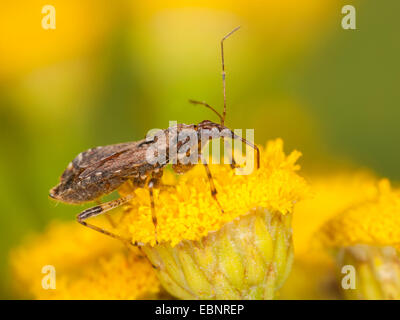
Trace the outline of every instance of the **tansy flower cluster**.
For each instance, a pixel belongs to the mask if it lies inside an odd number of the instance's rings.
[[[121,243],[80,226],[75,222],[53,222],[42,235],[32,235],[26,239],[25,245],[15,249],[11,253],[11,261],[15,290],[24,298],[49,299],[148,299],[157,297],[160,291],[159,283],[151,265],[137,248],[128,248]],[[48,266],[55,269],[55,288],[48,288],[43,283],[47,269],[42,268]]]
[[[166,190],[161,189],[155,193],[156,210],[158,225],[155,231],[151,216],[150,200],[146,189],[131,190],[129,182],[118,191],[122,195],[135,192],[135,198],[121,210],[115,232],[128,234],[134,243],[139,243],[156,272],[162,285],[169,293],[178,298],[189,299],[211,298],[216,299],[271,299],[290,273],[293,255],[291,220],[294,205],[308,195],[308,186],[305,180],[297,174],[299,167],[296,163],[301,154],[295,150],[288,157],[283,151],[283,142],[279,139],[268,143],[265,149],[261,148],[261,167],[250,175],[239,176],[227,165],[209,165],[218,191],[218,199],[224,209],[223,213],[211,196],[207,177],[201,165],[176,179],[166,174],[167,184],[175,186]],[[53,231],[53,236],[59,232],[59,239],[51,239],[51,249],[40,239],[16,250],[11,257],[17,279],[39,286],[38,269],[40,265],[53,263],[50,258],[56,246],[64,247],[67,237],[62,236],[60,231]],[[137,298],[157,292],[158,284],[151,281],[153,269],[147,269],[150,264],[142,266],[143,274],[134,286],[142,290],[128,290],[122,275],[128,276],[129,263],[125,261],[123,269],[117,271],[121,278],[118,286],[125,286],[123,292]],[[104,272],[118,266],[116,261],[123,258],[115,253],[102,264],[94,263],[93,267],[103,269],[91,276],[88,264],[80,268],[75,264],[81,281],[94,281],[93,290],[106,283]],[[24,275],[24,268],[17,268],[23,260],[36,259],[37,255],[41,258],[33,272],[37,278]],[[72,289],[80,284],[72,277],[75,272],[68,273],[68,288],[58,288],[64,297],[71,296]],[[131,266],[134,280],[138,278],[139,268]],[[37,298],[43,298],[40,288],[32,294]],[[149,286],[144,288],[138,284],[145,278]],[[97,260],[104,254],[92,252]],[[143,263],[136,254],[134,263]],[[82,242],[78,252],[86,248]],[[111,248],[112,253],[121,251]]]
[[[333,217],[326,222],[321,228],[319,232],[320,241],[327,247],[342,247],[360,244],[383,246],[394,246],[399,249],[400,241],[400,191],[392,189],[388,180],[384,179],[378,183],[378,189],[377,196],[370,200],[364,202],[357,206],[352,207]]]
[[[308,177],[311,187],[311,196],[297,204],[293,218],[293,232],[295,251],[295,259],[291,274],[279,294],[279,299],[337,299],[341,298],[340,288],[337,280],[335,262],[330,255],[329,250],[321,248],[321,243],[318,239],[318,233],[326,221],[348,209],[376,198],[379,192],[379,183],[376,177],[369,172],[363,171],[352,172],[347,170],[316,175],[312,175]]]
[[[294,205],[308,194],[308,186],[304,179],[295,172],[300,168],[296,163],[301,154],[295,150],[288,157],[283,153],[283,141],[279,139],[268,143],[265,149],[261,148],[261,167],[250,175],[238,175],[227,165],[210,165],[214,183],[218,191],[218,199],[224,211],[222,213],[216,202],[211,196],[209,184],[202,166],[198,166],[180,178],[176,183],[174,192],[159,192],[155,198],[158,225],[156,231],[152,222],[148,196],[144,195],[142,190],[136,190],[137,195],[131,203],[124,220],[133,241],[143,244],[143,250],[156,268],[157,273],[164,288],[175,297],[185,299],[272,299],[277,289],[282,285],[290,271],[293,257],[292,232],[290,223]],[[133,191],[124,189],[120,193]]]
[[[308,176],[308,182],[297,173],[300,168],[297,161],[301,154],[295,150],[287,156],[283,151],[283,141],[279,139],[268,142],[265,148],[261,148],[261,167],[250,175],[238,175],[227,165],[209,165],[223,212],[212,197],[207,176],[200,164],[180,177],[166,171],[163,180],[164,186],[155,191],[156,228],[153,222],[149,195],[147,189],[134,189],[129,181],[118,190],[121,195],[134,193],[135,197],[120,210],[110,215],[117,227],[112,227],[104,217],[95,218],[94,222],[121,234],[139,247],[126,246],[113,239],[84,228],[76,223],[58,223],[50,225],[45,233],[28,239],[26,243],[11,253],[11,264],[16,287],[23,295],[41,299],[157,299],[171,297],[182,299],[374,299],[394,299],[400,297],[400,261],[398,253],[400,241],[400,192],[390,186],[387,180],[380,180],[368,172],[343,172]],[[44,290],[41,283],[43,276],[40,269],[45,265],[54,265],[57,271],[57,290]],[[346,264],[352,265],[356,273],[356,287],[349,290],[343,288],[341,269]]]
[[[328,220],[322,227],[318,233],[319,240],[324,247],[332,250],[337,260],[338,267],[352,265],[355,269],[355,284],[353,290],[343,290],[345,297],[352,299],[400,299],[400,257],[399,253],[400,245],[400,190],[393,189],[390,185],[388,180],[384,179],[379,182],[379,191],[376,198],[349,209]]]
[[[400,210],[399,201],[399,191],[391,187],[387,179],[378,179],[369,172],[343,172],[310,178],[314,196],[299,204],[296,208],[293,224],[294,230],[294,241],[297,251],[292,273],[280,292],[279,298],[289,299],[398,299],[400,290],[400,274],[398,248],[398,235],[400,228],[398,214]],[[343,278],[349,265],[355,270],[354,278],[348,283]],[[301,223],[303,219],[308,219],[310,224]],[[311,271],[313,275],[311,280],[309,276]]]

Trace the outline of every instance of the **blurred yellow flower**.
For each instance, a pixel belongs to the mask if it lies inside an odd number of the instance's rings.
[[[332,218],[323,225],[317,235],[323,246],[332,250],[337,259],[338,269],[346,265],[354,266],[355,270],[354,288],[343,288],[343,295],[350,299],[400,299],[400,256],[399,252],[400,244],[400,191],[392,189],[388,180],[384,179],[379,182],[379,193],[376,199],[371,200],[344,211]]]
[[[371,200],[349,209],[335,216],[324,224],[318,233],[319,239],[325,247],[341,247],[350,246],[358,244],[364,244],[382,246],[396,246],[400,245],[400,192],[392,189],[388,180],[384,179],[379,182],[379,193],[376,199]]]
[[[210,166],[215,184],[218,191],[218,199],[225,212],[221,212],[215,201],[211,196],[207,178],[201,166],[197,166],[178,180],[175,191],[157,193],[155,198],[157,219],[157,245],[153,225],[149,198],[146,190],[136,190],[137,195],[126,209],[124,222],[132,236],[132,241],[144,244],[143,249],[156,267],[163,286],[174,296],[186,299],[273,299],[275,290],[281,286],[289,273],[293,256],[291,230],[291,218],[294,204],[308,194],[307,182],[296,173],[300,166],[295,163],[301,154],[297,150],[286,156],[283,151],[283,141],[278,139],[268,143],[266,148],[261,150],[261,167],[250,175],[237,176],[229,166],[217,165]],[[123,194],[133,191],[126,187],[119,191]]]
[[[128,299],[155,298],[159,292],[159,283],[151,265],[137,248],[127,248],[119,242],[85,228],[75,222],[53,222],[44,234],[32,236],[22,245],[11,252],[10,260],[14,283],[16,289],[21,297],[32,297],[36,299]],[[41,272],[44,266],[54,267],[56,289],[44,289],[41,282],[46,275]]]
[[[317,240],[319,230],[330,218],[335,217],[347,209],[377,198],[379,193],[379,186],[378,179],[372,174],[366,171],[353,172],[349,171],[342,171],[326,174],[315,175],[309,177],[312,196],[300,202],[296,205],[293,217],[293,237],[295,252],[294,266],[291,274],[280,292],[279,298],[286,299],[340,299],[340,292],[336,277],[336,269],[334,261],[327,250],[321,246],[321,242]]]
[[[295,247],[296,251],[293,270],[281,291],[279,297],[285,299],[336,299],[344,297],[351,299],[384,299],[400,297],[400,261],[398,252],[400,221],[397,213],[400,211],[400,193],[390,187],[389,181],[385,179],[379,180],[367,172],[349,173],[339,173],[311,178],[314,196],[301,202],[296,207],[293,222]],[[345,265],[354,266],[356,271],[356,289],[345,289],[340,285],[344,275],[340,269]],[[313,275],[311,280],[309,276],[311,271]]]
[[[347,271],[339,274],[337,282],[342,282],[342,294],[346,299],[373,300],[381,299],[391,300],[400,300],[400,255],[398,249],[392,246],[379,246],[358,244],[351,246],[335,249],[337,268],[339,272],[345,267]],[[349,271],[348,266],[355,268]],[[344,278],[346,273],[346,280]]]
[[[310,183],[312,196],[299,203],[296,207],[293,219],[294,239],[294,243],[296,250],[296,254],[301,254],[305,253],[311,249],[315,243],[315,234],[327,220],[347,209],[354,206],[376,198],[378,194],[378,181],[372,173],[365,171],[352,172],[350,171],[342,171],[308,177]]]
[[[113,19],[109,9],[104,2],[93,1],[83,2],[72,0],[56,0],[51,2],[56,11],[56,30],[46,30],[42,28],[42,19],[46,15],[42,13],[42,8],[46,4],[42,1],[9,1],[2,3],[2,9],[0,13],[0,29],[4,31],[0,39],[0,78],[30,72],[36,68],[79,57],[85,54],[89,54],[98,44],[110,27],[110,23]]]

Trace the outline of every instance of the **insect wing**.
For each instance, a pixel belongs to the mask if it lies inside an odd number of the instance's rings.
[[[132,143],[126,147],[108,154],[107,156],[103,157],[98,161],[85,168],[79,175],[79,180],[87,179],[88,177],[105,179],[103,178],[110,178],[115,176],[124,177],[128,177],[135,174],[135,173],[139,167],[146,163],[146,153],[147,145],[138,148],[139,143]]]

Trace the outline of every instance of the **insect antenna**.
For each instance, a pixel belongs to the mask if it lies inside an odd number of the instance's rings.
[[[219,112],[217,111],[211,106],[204,102],[193,100],[190,99],[189,102],[193,104],[197,104],[202,105],[212,110],[220,119],[223,124],[223,118]]]
[[[240,26],[238,26],[222,38],[221,43],[221,48],[222,68],[222,73],[223,89],[224,105],[223,112],[223,116],[221,120],[221,124],[223,127],[225,119],[226,115],[226,79],[225,81],[226,76],[224,58],[224,49],[223,44],[225,40],[240,28]]]

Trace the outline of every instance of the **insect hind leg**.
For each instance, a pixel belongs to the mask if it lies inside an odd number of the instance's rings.
[[[105,213],[110,210],[116,208],[129,201],[133,198],[133,195],[127,195],[127,196],[98,205],[85,210],[76,216],[77,222],[87,227],[111,237],[122,241],[126,243],[132,244],[132,241],[129,239],[113,233],[98,226],[91,224],[87,223],[85,220]]]

